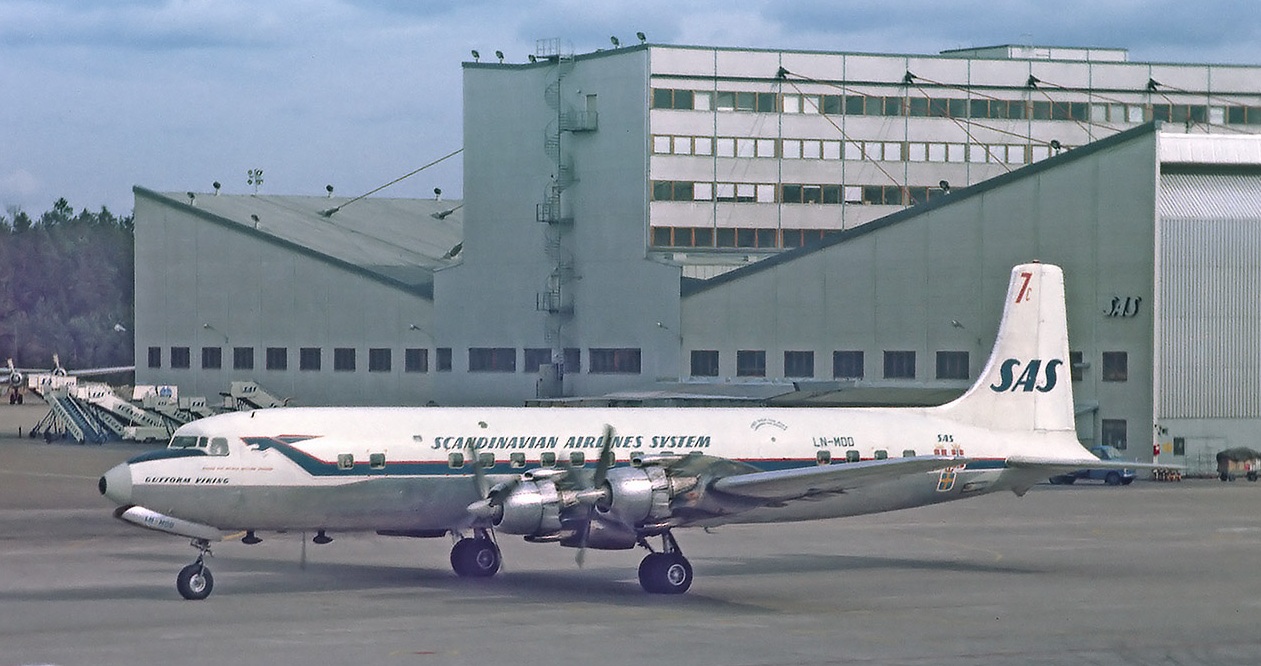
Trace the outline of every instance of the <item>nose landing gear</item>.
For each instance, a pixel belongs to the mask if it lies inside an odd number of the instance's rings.
[[[185,567],[179,572],[176,582],[177,589],[183,598],[189,600],[201,600],[207,598],[213,590],[214,580],[209,568],[204,565],[204,557],[211,555],[209,541],[202,539],[193,539],[191,545],[199,550],[199,555],[193,563]]]

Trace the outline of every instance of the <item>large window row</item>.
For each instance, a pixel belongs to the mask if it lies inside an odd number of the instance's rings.
[[[588,352],[588,374],[640,374],[642,365],[640,348],[590,348]],[[472,372],[496,372],[513,373],[518,371],[518,349],[502,348],[468,347],[467,371]],[[332,370],[339,372],[353,372],[360,369],[359,349],[351,347],[336,347],[331,350]],[[328,350],[320,347],[302,347],[297,349],[298,369],[302,371],[323,371]],[[409,373],[430,372],[430,349],[408,348],[403,350],[403,371]],[[368,348],[367,353],[367,372],[391,372],[394,367],[394,350],[387,348]],[[544,365],[552,362],[552,350],[548,348],[526,348],[523,353],[522,372],[535,373]],[[266,347],[263,355],[266,370],[289,370],[291,350],[286,347]],[[232,352],[232,370],[254,370],[257,350],[252,347],[233,347]],[[203,347],[200,351],[201,370],[225,370],[222,347]],[[171,346],[169,350],[169,368],[174,369],[191,369],[192,348],[184,346]],[[566,372],[582,372],[582,354],[579,348],[565,348],[559,361]],[[436,372],[452,371],[452,348],[436,348]],[[148,350],[148,368],[163,368],[163,347],[151,346]]]
[[[686,227],[652,227],[651,241],[652,247],[759,248],[795,248],[817,241],[839,230],[805,229],[746,228]]]
[[[769,183],[718,183],[687,181],[653,180],[652,201],[713,201],[731,203],[837,204],[910,205],[926,202],[946,194],[940,187],[924,186]]]
[[[1154,120],[1219,124],[1261,124],[1261,106],[1154,103],[1134,103],[940,97],[928,97],[916,94],[892,96],[860,95],[825,95],[740,91],[701,91],[661,88],[653,88],[652,108],[709,111],[737,111],[767,113],[878,116],[934,117],[960,119],[1023,120],[1055,120],[1098,123],[1137,124]]]
[[[936,351],[934,379],[945,380],[970,380],[970,354],[966,351]],[[889,350],[883,352],[881,378],[886,379],[915,379],[917,375],[916,351]],[[863,379],[866,375],[865,354],[860,350],[840,350],[832,352],[832,379]],[[784,378],[811,378],[816,376],[815,351],[783,351]],[[737,350],[735,362],[735,377],[767,377],[766,350]],[[720,354],[718,350],[692,350],[690,356],[690,376],[695,377],[720,377]],[[1123,351],[1106,351],[1101,354],[1103,362],[1102,380],[1106,382],[1123,382],[1128,380],[1128,353]],[[1083,381],[1083,352],[1072,351],[1070,355],[1071,382]]]
[[[297,351],[297,369],[304,371],[318,371],[324,369],[326,350],[320,347],[299,347]],[[272,371],[290,370],[291,349],[287,347],[266,347],[262,349],[263,368]],[[359,349],[351,347],[336,347],[332,350],[332,370],[342,372],[352,372],[358,369]],[[429,350],[422,348],[408,348],[403,350],[403,371],[410,373],[429,372]],[[368,348],[367,353],[367,371],[372,372],[390,372],[393,368],[394,349],[388,348]],[[237,346],[231,348],[232,370],[256,370],[257,348]],[[223,347],[206,346],[200,349],[200,369],[213,370],[225,369]],[[192,365],[192,348],[184,346],[172,346],[169,350],[169,368],[174,369],[190,369]],[[162,347],[152,346],[148,348],[148,368],[162,368]]]
[[[674,135],[653,135],[652,148],[654,154],[710,156],[740,158],[780,158],[785,159],[957,163],[1027,164],[1049,158],[1053,152],[1049,145],[960,143],[954,142],[924,142],[836,140],[813,139],[688,136]]]
[[[916,351],[889,350],[883,352],[882,379],[916,379]],[[967,380],[970,376],[968,351],[937,351],[935,379]],[[863,379],[866,375],[864,352],[859,350],[839,350],[832,352],[832,378],[837,379]],[[788,378],[812,378],[816,376],[815,352],[807,350],[788,350],[783,352],[783,377]],[[737,350],[735,356],[735,377],[767,377],[766,350]],[[716,350],[692,350],[690,356],[690,373],[692,377],[720,377],[720,352]]]

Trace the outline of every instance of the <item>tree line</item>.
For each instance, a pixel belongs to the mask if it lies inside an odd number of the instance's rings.
[[[18,367],[52,368],[52,354],[59,354],[62,364],[69,369],[134,364],[133,323],[134,313],[134,216],[118,217],[104,207],[95,212],[85,209],[76,214],[68,201],[62,197],[37,219],[15,208],[0,216],[0,354],[12,358]]]

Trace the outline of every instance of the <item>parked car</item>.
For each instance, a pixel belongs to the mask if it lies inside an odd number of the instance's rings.
[[[1108,485],[1130,485],[1136,477],[1133,469],[1118,470],[1114,469],[1082,469],[1071,473],[1051,477],[1049,481],[1053,484],[1072,484],[1080,479],[1101,480]],[[1091,452],[1101,460],[1125,460],[1120,451],[1111,446],[1092,447]]]

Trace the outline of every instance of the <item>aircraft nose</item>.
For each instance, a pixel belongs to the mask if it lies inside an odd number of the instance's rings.
[[[122,505],[130,503],[132,488],[132,477],[129,463],[122,463],[107,471],[100,479],[98,483],[98,488],[101,494],[117,504]]]

